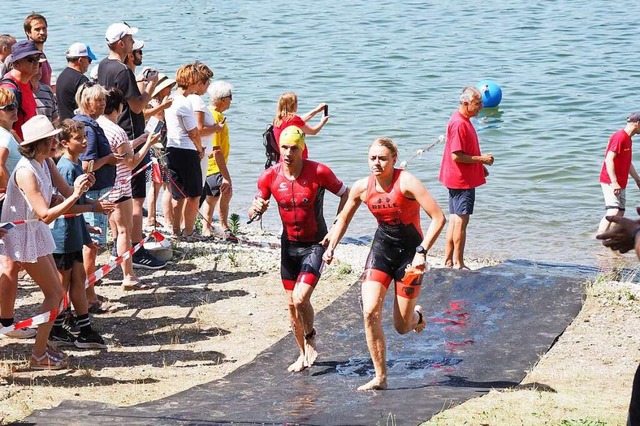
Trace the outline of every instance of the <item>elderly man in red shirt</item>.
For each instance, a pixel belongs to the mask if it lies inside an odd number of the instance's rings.
[[[445,256],[445,267],[466,268],[464,261],[464,251],[466,239],[466,229],[475,204],[475,188],[486,183],[485,177],[489,174],[483,165],[493,165],[494,159],[492,154],[482,155],[475,129],[470,121],[471,117],[477,116],[482,107],[482,96],[479,90],[473,87],[465,87],[460,96],[460,106],[453,114],[448,124],[445,144],[439,179],[449,191],[449,209],[450,215],[449,224],[446,235]]]

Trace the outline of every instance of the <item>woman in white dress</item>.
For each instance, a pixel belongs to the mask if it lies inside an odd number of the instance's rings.
[[[2,222],[37,219],[14,227],[4,238],[0,248],[0,254],[8,257],[21,265],[41,289],[45,297],[41,307],[42,313],[58,309],[62,300],[64,293],[52,255],[55,245],[51,232],[47,225],[68,210],[93,183],[93,177],[84,173],[75,180],[73,189],[69,187],[59,173],[50,158],[55,152],[57,141],[56,135],[61,131],[55,129],[46,116],[34,116],[22,126],[24,137],[19,149],[22,155],[9,180],[1,217]],[[53,322],[47,322],[38,327],[30,363],[32,369],[61,369],[67,366],[66,355],[48,347],[47,341]],[[54,206],[50,206],[54,187],[67,199]]]

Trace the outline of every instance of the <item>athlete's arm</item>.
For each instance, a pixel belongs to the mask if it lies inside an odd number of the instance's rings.
[[[605,167],[610,179],[612,188],[614,189],[614,193],[619,194],[621,188],[618,182],[617,183],[617,178],[615,172],[615,167],[614,160],[617,154],[615,151],[609,151],[605,158]]]
[[[271,196],[270,184],[272,179],[271,173],[272,169],[271,168],[262,172],[257,183],[258,189],[256,195],[248,212],[248,216],[250,220],[255,220],[256,215],[261,216],[267,209],[269,204],[269,200]]]
[[[363,197],[366,192],[368,177],[357,181],[352,187],[350,191],[345,191],[348,193],[346,201],[329,232],[323,243],[327,244],[327,248],[323,256],[324,261],[329,265],[332,261],[335,248],[345,233],[353,217],[363,200]]]
[[[444,226],[446,222],[445,216],[437,202],[431,195],[421,181],[409,172],[402,172],[400,179],[400,188],[403,194],[408,197],[416,200],[431,219],[431,222],[428,228],[421,245],[428,250],[433,246]],[[415,256],[422,256],[418,254]]]

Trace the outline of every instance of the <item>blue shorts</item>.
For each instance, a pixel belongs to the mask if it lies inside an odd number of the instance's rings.
[[[449,211],[451,214],[464,215],[469,215],[473,214],[474,207],[475,201],[475,188],[469,189],[449,189]]]
[[[95,234],[91,234],[91,238],[98,241],[102,246],[106,245],[106,241],[108,226],[108,216],[103,213],[96,213],[90,212],[84,214],[84,218],[87,223],[91,226],[98,227],[101,231],[100,235]],[[93,190],[87,191],[86,196],[94,200],[98,200],[101,196],[110,191],[113,187],[108,187],[98,190]]]

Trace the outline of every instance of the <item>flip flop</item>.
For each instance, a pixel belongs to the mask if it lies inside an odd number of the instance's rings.
[[[150,285],[139,281],[123,281],[122,285],[122,289],[126,291],[148,290],[153,288],[154,287]]]

